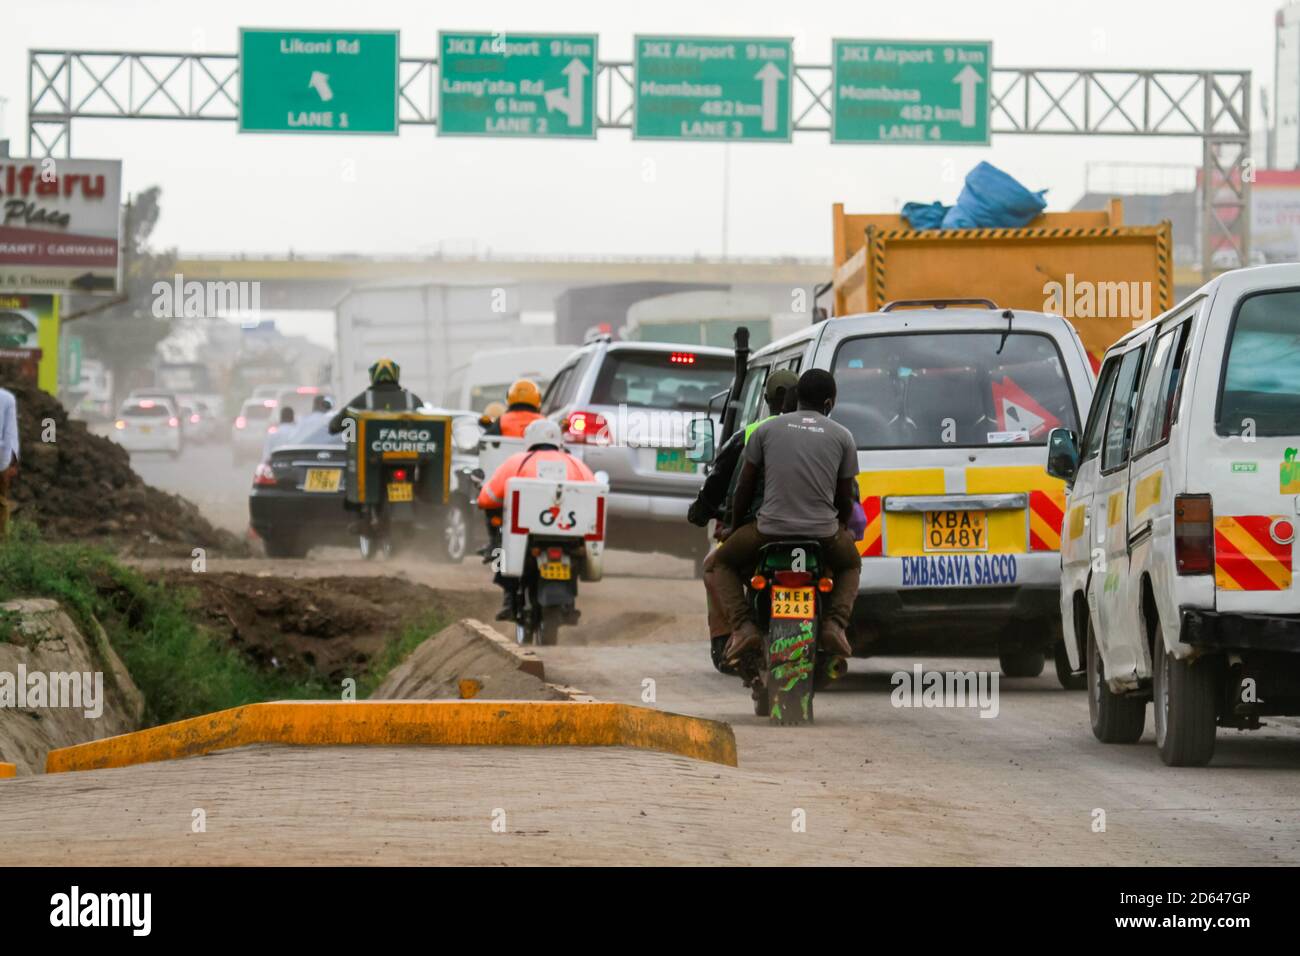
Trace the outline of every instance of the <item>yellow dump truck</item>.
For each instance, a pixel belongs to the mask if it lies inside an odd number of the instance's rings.
[[[876,311],[890,301],[945,298],[986,298],[1001,307],[1054,313],[1065,316],[1076,328],[1095,365],[1107,347],[1132,328],[1172,306],[1173,282],[1171,227],[1167,221],[1155,226],[1124,226],[1121,200],[1112,199],[1105,210],[1042,214],[1023,229],[915,230],[898,214],[847,214],[842,204],[833,205],[834,251],[834,316]]]

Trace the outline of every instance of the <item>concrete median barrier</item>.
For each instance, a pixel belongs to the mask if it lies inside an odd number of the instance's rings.
[[[288,701],[251,704],[140,731],[51,751],[46,761],[46,773],[89,770],[176,759],[254,744],[282,744],[304,746],[356,745],[569,746],[622,746],[659,751],[732,766],[738,765],[733,729],[726,723],[624,704],[574,701],[526,701],[452,700],[448,701]]]

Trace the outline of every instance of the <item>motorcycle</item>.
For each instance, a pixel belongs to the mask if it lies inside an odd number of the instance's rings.
[[[761,647],[742,654],[735,667],[752,694],[755,715],[769,717],[772,723],[783,725],[811,724],[814,719],[813,695],[847,673],[847,661],[818,647],[819,625],[833,582],[825,573],[820,548],[815,541],[788,540],[769,543],[762,548],[754,572],[745,590],[755,623],[764,636]]]
[[[499,572],[512,585],[516,641],[520,644],[555,645],[560,626],[576,624],[581,614],[576,605],[579,579],[591,583],[602,578],[605,508],[608,485],[603,473],[597,475],[597,482],[568,482],[561,471],[558,477],[512,478],[506,483],[506,497],[501,514]]]

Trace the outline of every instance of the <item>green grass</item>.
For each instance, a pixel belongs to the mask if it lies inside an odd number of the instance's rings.
[[[49,597],[59,600],[87,635],[94,634],[92,617],[102,624],[112,645],[146,699],[145,725],[172,721],[252,702],[281,699],[338,698],[341,690],[317,678],[265,672],[203,630],[190,617],[184,592],[155,583],[139,572],[117,562],[108,552],[86,545],[45,542],[32,526],[18,523],[0,544],[0,602],[20,597]],[[364,696],[425,637],[441,624],[433,614],[392,638],[359,681],[358,696]]]
[[[398,634],[388,639],[383,649],[371,659],[369,670],[359,679],[357,690],[358,698],[368,698],[389,673],[412,653],[419,644],[446,625],[446,621],[438,611],[430,611],[408,625]]]

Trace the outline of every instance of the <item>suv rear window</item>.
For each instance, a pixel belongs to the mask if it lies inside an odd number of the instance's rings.
[[[831,417],[851,430],[860,449],[984,446],[1008,443],[1045,444],[1048,432],[1056,426],[1078,430],[1075,405],[1057,345],[1047,335],[1026,332],[888,333],[851,339],[838,348],[833,370],[838,396]]]
[[[1240,304],[1232,329],[1218,403],[1216,430],[1220,435],[1239,434],[1253,422],[1255,434],[1261,436],[1286,436],[1300,433],[1300,291],[1280,291],[1252,295]]]
[[[592,391],[592,404],[615,405],[625,404],[661,409],[706,411],[710,396],[729,388],[734,372],[734,361],[726,356],[703,354],[685,350],[679,352],[659,352],[611,351],[607,353]]]

